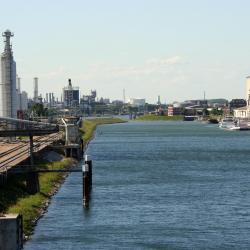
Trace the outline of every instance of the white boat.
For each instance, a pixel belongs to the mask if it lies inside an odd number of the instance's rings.
[[[219,127],[223,129],[232,130],[250,130],[250,123],[247,121],[242,120],[238,119],[234,119],[232,116],[228,116],[223,119],[222,120],[219,124]]]
[[[227,116],[220,121],[222,122],[219,122],[219,126],[220,128],[224,128],[229,129],[227,128],[235,127],[236,123],[237,122],[233,119],[235,118],[231,116]]]

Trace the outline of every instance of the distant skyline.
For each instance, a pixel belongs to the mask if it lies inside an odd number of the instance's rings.
[[[174,1],[168,0],[110,0],[100,1],[74,0],[34,1],[30,0],[22,1],[8,1],[0,1],[1,13],[0,18],[0,32],[10,29],[16,35],[12,38],[14,57],[17,63],[17,72],[21,79],[21,87],[28,92],[29,96],[33,96],[33,77],[39,77],[39,93],[54,92],[56,96],[60,98],[63,87],[68,84],[68,78],[72,78],[72,84],[81,88],[81,94],[88,94],[91,89],[96,89],[99,98],[103,97],[123,100],[123,89],[126,89],[126,98],[132,97],[145,98],[148,102],[155,103],[160,94],[162,103],[190,99],[202,99],[205,90],[207,99],[216,98],[245,98],[245,81],[250,72],[250,32],[248,32],[250,20],[250,0],[232,0],[191,0],[187,1],[179,0]],[[3,37],[1,37],[0,49],[2,54],[4,48]]]

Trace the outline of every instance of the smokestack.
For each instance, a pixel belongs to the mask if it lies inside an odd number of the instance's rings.
[[[49,103],[51,107],[51,101],[52,97],[50,92],[49,95]]]
[[[21,78],[19,77],[17,77],[17,89],[19,95],[21,92]]]
[[[38,102],[38,79],[36,76],[34,79],[34,102]]]

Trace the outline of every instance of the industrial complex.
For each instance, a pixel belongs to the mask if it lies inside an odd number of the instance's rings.
[[[61,96],[58,99],[53,92],[48,92],[43,96],[39,92],[39,77],[33,77],[33,96],[28,97],[28,93],[21,89],[21,77],[17,75],[16,63],[14,59],[12,44],[11,39],[14,35],[10,30],[6,30],[2,35],[4,39],[4,50],[1,55],[0,74],[0,116],[23,119],[35,119],[38,117],[51,117],[56,114],[58,116],[67,114],[80,116],[128,114],[133,113],[137,115],[148,113],[159,115],[165,115],[169,116],[180,115],[203,115],[210,112],[223,115],[233,114],[237,118],[241,118],[245,119],[249,117],[249,104],[250,82],[250,76],[246,80],[246,99],[234,99],[230,101],[223,99],[211,99],[209,100],[205,98],[196,100],[187,100],[183,102],[161,103],[159,95],[155,104],[147,103],[146,98],[130,98],[126,102],[125,95],[125,89],[123,89],[123,100],[116,100],[110,101],[110,99],[101,97],[98,99],[96,90],[91,90],[89,94],[81,94],[80,87],[68,78],[68,84],[62,88]]]

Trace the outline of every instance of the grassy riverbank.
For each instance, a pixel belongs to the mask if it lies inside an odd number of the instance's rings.
[[[85,145],[91,140],[95,130],[98,125],[109,124],[120,123],[124,123],[125,121],[119,118],[98,118],[94,119],[88,119],[84,120],[82,129],[81,130],[83,133],[83,138]]]
[[[65,175],[61,173],[44,173],[40,174],[39,173],[40,192],[34,195],[30,195],[27,191],[25,183],[26,176],[25,174],[21,174],[13,176],[10,176],[8,182],[5,186],[0,188],[0,212],[7,213],[18,213],[23,215],[23,220],[24,234],[27,236],[31,234],[36,221],[46,208],[48,205],[49,199],[56,191],[63,180]],[[51,168],[62,169],[68,168],[73,165],[73,160],[68,158],[63,160],[64,161],[50,163],[48,162],[43,162],[44,168],[53,169]]]
[[[24,174],[13,175],[8,178],[8,183],[4,187],[0,187],[0,213],[17,213],[22,214],[23,218],[23,222],[24,234],[28,237],[32,232],[34,227],[38,219],[46,210],[49,204],[49,200],[52,195],[58,190],[61,184],[65,178],[65,174],[59,173],[43,173],[39,174],[40,192],[34,195],[30,195],[27,191],[26,186],[26,175]],[[117,118],[98,118],[96,119],[90,119],[83,122],[83,127],[81,130],[83,133],[83,137],[85,145],[90,141],[96,128],[98,125],[107,124],[120,123],[125,121]],[[54,162],[53,163],[42,161],[38,159],[34,164],[42,165],[46,168],[51,169],[61,169],[70,168],[74,164],[74,160],[70,158],[67,158],[62,161]]]
[[[142,115],[144,116],[140,116],[135,120],[144,121],[178,121],[183,120],[184,117],[181,115],[168,116],[164,115],[165,116],[151,115]]]

